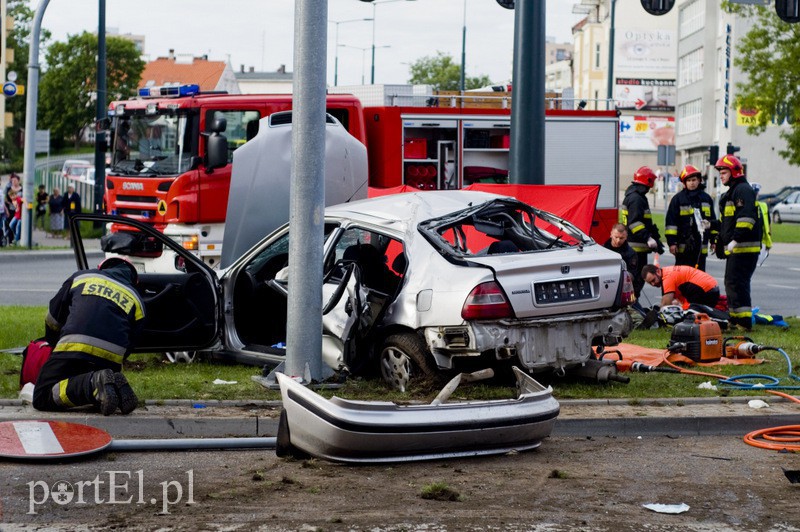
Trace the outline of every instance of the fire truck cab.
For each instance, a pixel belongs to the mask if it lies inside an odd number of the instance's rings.
[[[110,103],[109,114],[113,121],[112,163],[107,173],[105,197],[106,212],[147,222],[197,254],[210,266],[217,266],[221,255],[234,151],[256,136],[260,120],[274,113],[292,109],[291,94],[259,95],[233,95],[217,93],[201,93],[197,85],[140,88],[139,97]],[[366,144],[362,110],[359,100],[351,95],[332,95],[327,98],[326,112],[340,122],[348,132],[361,142]],[[142,243],[142,269],[149,258],[157,257],[161,251]],[[112,231],[125,231],[125,227],[112,227]],[[220,145],[228,149],[208,149]]]

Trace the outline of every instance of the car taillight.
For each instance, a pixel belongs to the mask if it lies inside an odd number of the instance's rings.
[[[473,289],[467,298],[462,308],[461,317],[466,320],[513,318],[514,316],[512,308],[501,288],[495,281],[480,284]]]
[[[624,270],[622,273],[622,284],[619,299],[618,306],[627,306],[632,305],[635,301],[635,297],[632,277],[628,271]]]

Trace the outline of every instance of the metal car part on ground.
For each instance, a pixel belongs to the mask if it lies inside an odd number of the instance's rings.
[[[282,373],[277,373],[284,407],[280,418],[276,449],[278,456],[301,456],[306,453],[318,458],[345,463],[383,463],[477,456],[527,450],[539,447],[543,439],[550,435],[560,410],[559,404],[552,395],[552,388],[543,386],[514,366],[518,395],[511,399],[404,405],[388,402],[347,400],[335,396],[328,400]],[[444,396],[450,389],[449,383],[442,392]],[[467,380],[460,374],[453,379]]]
[[[614,345],[631,330],[626,306],[632,302],[632,283],[619,256],[597,244],[570,223],[511,198],[487,193],[462,191],[438,191],[391,195],[326,208],[323,294],[323,361],[330,370],[362,374],[379,373],[396,388],[403,390],[417,376],[438,380],[445,374],[468,368],[517,365],[529,373],[563,373],[586,364],[594,346]],[[233,361],[275,366],[285,358],[287,278],[289,228],[287,224],[261,240],[224,270],[216,271],[154,229],[129,220],[85,213],[74,220],[99,220],[132,225],[145,234],[145,245],[153,241],[176,254],[174,273],[141,273],[139,287],[150,317],[136,348],[139,352],[198,351]],[[118,241],[113,238],[104,241],[105,250],[120,254],[140,252],[141,240]],[[81,242],[74,245],[80,268],[88,267]]]

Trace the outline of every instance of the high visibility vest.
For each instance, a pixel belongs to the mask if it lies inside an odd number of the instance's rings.
[[[769,219],[768,206],[764,202],[756,201],[755,203],[763,222],[762,243],[766,249],[771,249],[773,243],[771,236],[771,231]]]

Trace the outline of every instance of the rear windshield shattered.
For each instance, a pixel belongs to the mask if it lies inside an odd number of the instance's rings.
[[[561,249],[593,243],[592,239],[569,222],[547,212],[539,210],[519,201],[511,199],[497,199],[441,217],[425,221],[419,224],[419,230],[432,244],[443,252],[464,257]]]

